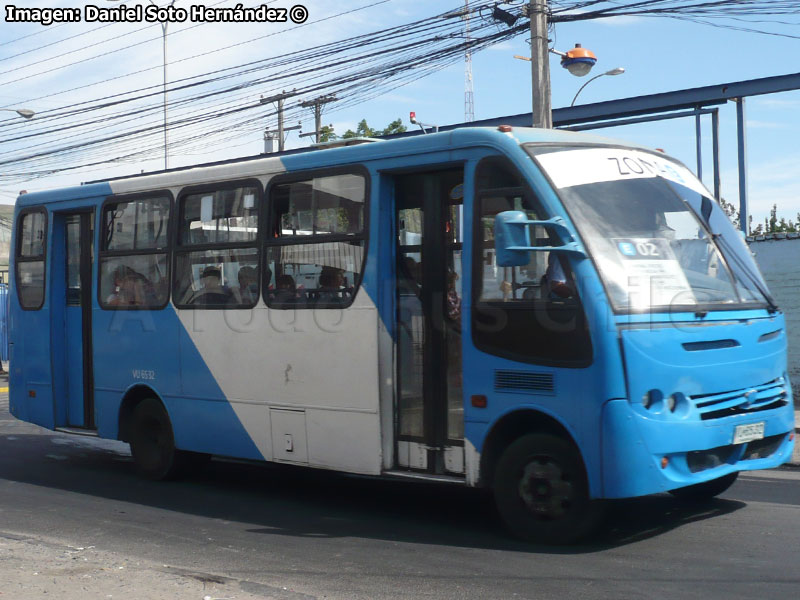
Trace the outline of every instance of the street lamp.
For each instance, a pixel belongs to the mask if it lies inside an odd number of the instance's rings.
[[[533,62],[532,97],[532,111],[534,127],[552,128],[552,114],[550,96],[550,75],[549,66],[546,60],[535,61],[529,57],[514,55],[514,58]],[[573,49],[564,52],[547,47],[543,49],[539,48],[543,57],[547,57],[547,52],[561,56],[561,66],[566,69],[574,76],[582,77],[588,74],[596,63],[598,59],[591,50],[584,48],[578,42]],[[534,43],[531,51],[537,50]],[[531,19],[532,28],[535,20]],[[532,52],[535,56],[537,52]]]
[[[591,50],[584,48],[577,42],[574,48],[566,52],[561,52],[550,48],[550,52],[561,56],[561,66],[566,69],[574,76],[582,77],[588,74],[597,61],[597,58]]]
[[[14,112],[26,119],[31,119],[35,115],[34,111],[27,109],[11,109],[1,108],[2,111]]]
[[[618,67],[608,71],[595,76],[591,78],[583,84],[575,95],[570,106],[574,106],[578,96],[581,92],[588,84],[597,79],[604,76],[614,76],[622,74],[626,71],[623,67]]]

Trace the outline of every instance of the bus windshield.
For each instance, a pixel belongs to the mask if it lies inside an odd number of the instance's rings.
[[[774,304],[746,245],[716,202],[712,201],[704,187],[686,167],[663,156],[638,150],[603,147],[578,148],[528,145],[526,149],[552,181],[595,261],[615,312],[668,311],[749,308]]]

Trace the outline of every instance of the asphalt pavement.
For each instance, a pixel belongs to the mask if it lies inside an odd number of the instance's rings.
[[[237,598],[327,599],[512,598],[788,598],[797,597],[800,581],[796,552],[800,519],[800,469],[787,468],[743,475],[723,497],[701,506],[681,503],[667,494],[612,503],[606,525],[591,542],[565,549],[519,543],[505,535],[486,493],[455,486],[393,482],[315,471],[218,461],[183,481],[159,484],[136,477],[126,444],[54,433],[13,419],[7,412],[7,395],[0,392],[0,598],[21,599],[57,596],[65,600],[92,598]]]

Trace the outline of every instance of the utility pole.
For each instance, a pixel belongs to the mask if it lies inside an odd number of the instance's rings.
[[[528,6],[528,14],[530,21],[531,46],[532,84],[532,106],[533,126],[541,128],[552,128],[551,88],[549,62],[548,13],[547,0],[532,0]]]
[[[315,128],[316,142],[318,145],[321,141],[322,115],[322,107],[328,103],[337,101],[336,97],[332,95],[322,96],[310,101],[303,102],[299,105],[304,108],[314,108],[315,120]],[[300,137],[311,135],[313,134],[304,134]]]
[[[474,89],[472,63],[471,44],[471,27],[470,20],[471,16],[469,4],[469,0],[465,0],[465,11],[464,15],[465,27],[465,122],[471,122],[475,120],[474,109]]]
[[[290,93],[284,92],[267,98],[260,98],[260,104],[274,103],[273,102],[277,104],[278,124],[278,151],[283,152],[285,148],[285,131],[296,129],[298,127],[286,128],[284,126],[284,103],[286,99],[295,95],[295,89]],[[265,150],[268,154],[270,152]]]

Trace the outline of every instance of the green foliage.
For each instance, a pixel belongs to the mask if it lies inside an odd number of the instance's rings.
[[[403,123],[402,119],[399,118],[389,123],[385,129],[374,129],[368,125],[366,119],[362,119],[358,124],[355,131],[348,129],[341,137],[341,139],[350,139],[360,137],[371,138],[405,132],[407,128]],[[332,126],[327,126],[322,130],[329,129],[329,137],[322,141],[330,141],[340,139],[335,133]]]
[[[407,127],[403,124],[402,119],[398,118],[390,123],[381,133],[380,135],[389,135],[399,133],[403,133],[407,131]]]
[[[778,212],[777,205],[773,204],[769,217],[765,217],[764,223],[759,223],[754,229],[752,216],[749,217],[748,229],[750,235],[761,235],[777,233],[791,233],[800,232],[800,212],[796,216],[796,220],[788,220],[784,217],[778,217]],[[739,226],[739,212],[734,205],[720,198],[720,206],[737,229]]]
[[[333,125],[326,125],[321,128],[320,133],[320,141],[324,143],[338,139],[338,137],[335,133]]]

